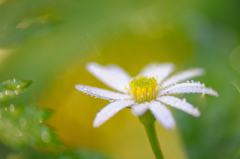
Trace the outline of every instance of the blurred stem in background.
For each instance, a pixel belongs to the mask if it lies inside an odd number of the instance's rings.
[[[144,126],[145,129],[150,143],[153,151],[156,158],[157,159],[163,159],[163,156],[160,148],[159,145],[156,132],[155,125],[154,127],[155,117],[149,112],[151,111],[147,111],[145,114],[139,117],[140,121]]]

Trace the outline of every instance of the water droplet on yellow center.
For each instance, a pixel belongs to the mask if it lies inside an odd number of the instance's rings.
[[[142,77],[141,76],[134,78],[130,83],[130,89],[126,88],[126,89],[129,93],[130,94],[134,97],[137,102],[141,103],[145,102],[149,102],[154,99],[156,99],[157,94],[159,89],[159,86],[157,84],[157,80],[153,77],[150,78],[146,77]]]

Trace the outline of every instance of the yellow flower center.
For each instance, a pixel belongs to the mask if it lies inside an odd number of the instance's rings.
[[[141,103],[145,102],[149,102],[154,99],[156,99],[157,94],[160,87],[157,84],[157,80],[153,77],[150,78],[146,77],[142,77],[141,76],[134,78],[130,83],[130,89],[126,88],[125,88],[129,93],[130,94],[134,97],[137,102]]]

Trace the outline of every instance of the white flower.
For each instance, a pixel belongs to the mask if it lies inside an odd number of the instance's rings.
[[[218,93],[210,88],[206,88],[204,84],[200,84],[200,82],[189,81],[182,83],[178,83],[194,77],[200,76],[204,74],[204,70],[199,68],[186,70],[178,73],[168,78],[167,77],[174,71],[175,67],[172,63],[162,63],[164,64],[154,63],[150,64],[145,67],[136,78],[132,78],[121,68],[115,65],[102,66],[96,63],[89,63],[87,66],[87,70],[104,83],[110,87],[122,93],[120,93],[94,87],[83,85],[75,85],[76,89],[90,95],[100,98],[109,100],[111,102],[106,106],[97,114],[93,124],[94,127],[98,127],[104,123],[118,112],[124,108],[129,107],[135,115],[140,116],[144,114],[148,109],[152,113],[157,120],[167,129],[172,130],[175,126],[175,121],[169,109],[164,105],[168,105],[183,111],[196,117],[200,116],[199,110],[186,101],[173,96],[174,94],[193,93],[200,93],[212,95],[217,97]]]

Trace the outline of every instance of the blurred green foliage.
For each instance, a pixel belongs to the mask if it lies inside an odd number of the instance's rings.
[[[0,102],[4,101],[18,95],[18,94],[23,92],[25,88],[29,86],[32,82],[31,80],[20,80],[12,79],[1,83],[0,86]]]
[[[22,90],[29,86],[32,82],[31,80],[20,80],[13,79],[6,81],[2,83],[2,87],[3,87],[8,90],[15,90],[19,91],[17,90]]]
[[[19,105],[15,106],[11,103],[10,106],[6,106],[0,105],[0,141],[4,144],[0,146],[0,153],[0,158],[43,158],[74,159],[102,159],[106,158],[99,154],[92,152],[88,150],[84,150],[73,152],[63,152],[64,148],[62,143],[58,140],[54,132],[54,129],[51,129],[43,123],[52,115],[51,111],[43,109],[39,109],[32,105]],[[21,80],[11,79],[13,80],[8,80],[0,84],[1,91],[0,102],[4,100],[10,99],[16,96],[29,86],[33,82],[30,80]],[[41,149],[43,153],[38,152]]]
[[[37,146],[41,147],[52,146],[50,145],[54,143],[54,138],[53,134],[43,123],[45,120],[49,115],[50,114],[46,111],[37,109],[36,107],[32,105],[28,105],[24,106],[22,105],[18,105],[17,107],[12,104],[8,107],[2,108],[0,109],[1,113],[1,117],[0,126],[1,127],[0,138],[3,143],[13,148],[22,148],[26,146],[30,146],[33,147]]]
[[[177,0],[171,1],[139,0],[129,1],[125,0],[119,1],[103,0],[105,1],[51,0],[32,1],[28,0],[0,0],[0,48],[12,50],[8,57],[1,55],[4,59],[1,63],[1,79],[6,80],[14,78],[21,79],[30,79],[36,82],[24,93],[16,97],[16,91],[20,94],[32,82],[23,80],[11,81],[1,84],[0,91],[0,102],[15,97],[1,106],[0,139],[5,144],[0,146],[0,156],[4,158],[11,153],[19,155],[18,149],[25,146],[31,147],[40,146],[33,151],[29,150],[22,153],[30,155],[45,155],[39,152],[40,147],[51,146],[49,142],[55,145],[53,130],[42,123],[48,111],[38,109],[29,103],[38,103],[42,96],[46,95],[51,87],[63,72],[73,71],[66,69],[73,63],[82,62],[79,72],[84,70],[84,63],[89,60],[104,63],[117,63],[133,72],[150,61],[157,61],[161,62],[172,61],[177,63],[179,70],[190,66],[205,67],[207,74],[199,79],[219,92],[219,98],[205,97],[194,95],[187,95],[187,100],[199,106],[202,113],[201,117],[196,119],[180,112],[175,111],[176,120],[189,158],[199,159],[206,158],[240,158],[240,124],[239,91],[231,82],[240,78],[238,71],[233,69],[229,60],[231,53],[240,43],[240,16],[239,11],[240,1],[209,1],[205,0],[191,1],[183,1]],[[55,158],[68,158],[72,156],[76,158],[84,158],[82,152],[75,154],[45,154]],[[47,143],[42,140],[42,132],[49,132],[51,140]],[[147,51],[152,48],[156,51],[154,55]],[[138,50],[131,54],[129,50]],[[77,83],[68,83],[72,87]],[[60,84],[56,92],[61,90]],[[91,152],[86,154],[88,159]],[[117,48],[111,50],[112,46]],[[98,48],[103,49],[101,53]],[[22,136],[18,137],[20,131]],[[68,94],[69,90],[64,92]],[[45,137],[49,135],[44,133]]]

